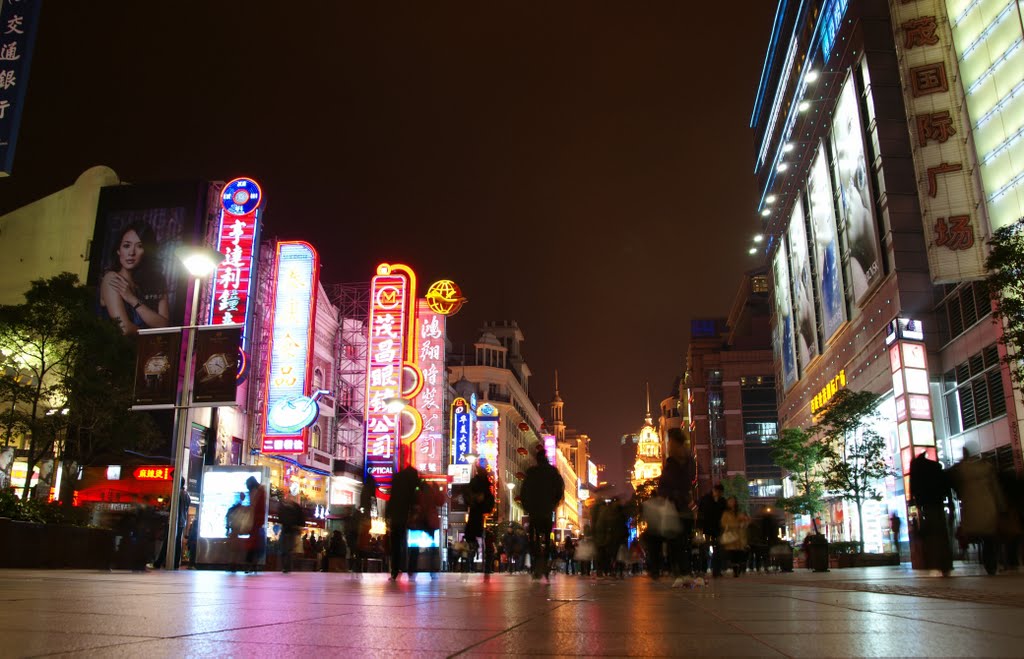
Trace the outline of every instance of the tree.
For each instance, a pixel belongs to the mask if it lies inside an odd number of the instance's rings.
[[[788,471],[796,489],[796,495],[777,499],[779,506],[789,513],[810,515],[812,519],[812,526],[816,534],[820,532],[817,521],[817,515],[823,511],[822,499],[824,492],[824,486],[820,468],[827,455],[826,446],[810,433],[800,428],[787,428],[770,443],[775,464]]]
[[[877,417],[876,407],[878,395],[865,391],[854,391],[845,389],[839,391],[824,407],[816,427],[825,441],[826,452],[824,482],[827,489],[854,502],[857,512],[860,550],[863,551],[864,531],[862,508],[865,501],[882,499],[881,494],[875,485],[891,473],[885,461],[886,448],[884,439],[872,426],[871,421]]]
[[[738,509],[747,513],[750,495],[749,482],[744,474],[736,474],[721,481],[724,488],[724,493],[726,497],[735,497],[737,501]]]
[[[0,403],[4,410],[1,420],[8,443],[14,433],[26,436],[28,475],[45,457],[55,455],[69,467],[73,463],[82,464],[99,451],[142,441],[141,449],[147,447],[153,438],[151,423],[146,418],[129,413],[135,360],[133,347],[112,321],[102,319],[94,312],[92,291],[79,284],[75,274],[63,273],[49,279],[33,281],[21,305],[0,305],[0,351],[5,357],[5,368],[0,377]],[[65,468],[66,480],[71,487],[77,469]],[[23,495],[28,497],[31,479],[27,477]]]
[[[1008,348],[1003,360],[1007,365],[1013,384],[1020,390],[1024,390],[1024,362],[1016,356],[1024,345],[1024,218],[1015,223],[996,229],[988,243],[990,250],[985,266],[989,274],[985,280],[990,296],[995,303],[993,310],[996,317],[1002,320],[1003,330],[1000,341]]]

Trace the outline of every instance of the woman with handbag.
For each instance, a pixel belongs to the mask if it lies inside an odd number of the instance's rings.
[[[725,553],[725,560],[731,564],[734,572],[734,577],[739,577],[746,563],[746,528],[749,522],[749,517],[738,509],[738,503],[736,497],[728,497],[726,504],[726,510],[722,513],[721,522],[721,533],[719,546]]]

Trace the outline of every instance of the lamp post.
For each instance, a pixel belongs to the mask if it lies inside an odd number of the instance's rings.
[[[190,321],[189,326],[184,328],[189,333],[185,358],[185,367],[180,399],[175,411],[175,437],[173,447],[173,479],[168,521],[168,531],[164,563],[165,569],[177,569],[175,559],[180,541],[178,525],[181,487],[180,482],[185,461],[183,456],[187,435],[191,390],[191,376],[196,329],[198,320],[199,295],[201,287],[201,280],[214,272],[224,257],[217,251],[205,246],[181,246],[174,251],[176,255],[194,279]]]
[[[509,493],[508,500],[509,506],[508,521],[511,522],[513,521],[513,493],[515,486],[514,482],[509,481],[505,483]]]

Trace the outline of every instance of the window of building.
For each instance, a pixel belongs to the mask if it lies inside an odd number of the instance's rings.
[[[936,317],[941,326],[939,329],[945,333],[945,342],[949,342],[961,335],[980,321],[988,318],[991,313],[991,299],[983,282],[968,282],[960,285],[949,284],[943,288],[944,298],[938,307]]]
[[[767,293],[769,289],[768,277],[765,275],[757,275],[753,277],[752,276],[751,285],[752,292],[757,293]]]
[[[1006,413],[1006,408],[998,348],[996,344],[992,344],[947,372],[942,377],[943,401],[946,412],[949,434],[955,435],[990,421]]]

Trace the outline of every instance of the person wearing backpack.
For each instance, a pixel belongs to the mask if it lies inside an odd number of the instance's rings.
[[[521,499],[524,509],[531,519],[529,524],[532,579],[539,579],[541,575],[549,579],[548,566],[554,511],[564,495],[564,482],[556,468],[549,463],[544,447],[539,445],[535,453],[537,464],[527,470],[522,486]]]
[[[479,540],[484,537],[484,517],[492,513],[495,505],[495,500],[493,484],[482,458],[477,465],[475,474],[468,485],[469,512],[464,534],[464,538],[471,548],[471,556],[475,556],[481,545]],[[483,561],[485,574],[490,573],[490,559],[488,555],[486,543],[483,543],[484,553]]]

